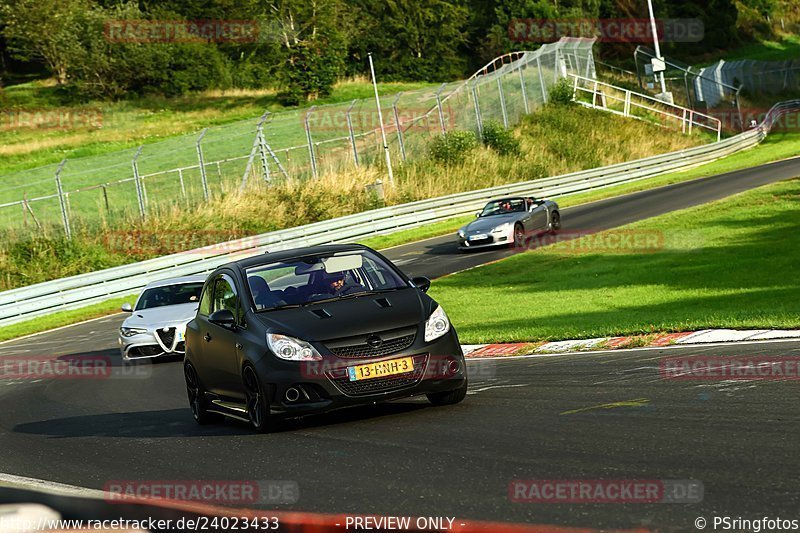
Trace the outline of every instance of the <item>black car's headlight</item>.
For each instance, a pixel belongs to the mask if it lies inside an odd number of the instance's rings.
[[[126,327],[121,327],[120,332],[121,336],[127,338],[142,334],[146,334],[148,329],[144,328]]]
[[[282,359],[292,361],[307,361],[322,360],[322,356],[318,352],[311,344],[305,341],[285,335],[267,333],[267,342],[270,349],[276,356]]]
[[[457,231],[459,237],[464,238],[466,235],[464,229],[459,229],[458,232]]]
[[[424,338],[425,342],[430,342],[443,336],[449,331],[450,327],[449,319],[441,306],[437,306],[437,307],[427,320],[425,326],[425,333]]]

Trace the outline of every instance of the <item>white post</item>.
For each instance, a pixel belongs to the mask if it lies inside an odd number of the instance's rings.
[[[394,180],[390,153],[386,138],[385,130],[382,118],[382,114],[381,110],[373,61],[371,53],[368,53],[369,62],[377,109],[381,134],[387,167],[389,180],[390,184],[394,185]]]
[[[652,4],[652,0],[647,0],[650,20],[651,30],[653,35],[654,47],[655,54],[657,59],[662,60],[658,38],[656,21],[655,21],[653,8]],[[667,93],[666,89],[664,76],[664,72],[662,71],[659,76],[661,87],[661,93]]]

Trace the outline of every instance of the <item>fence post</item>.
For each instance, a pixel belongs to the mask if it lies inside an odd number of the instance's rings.
[[[529,114],[529,104],[526,92],[526,89],[523,72],[523,68],[521,65],[518,70],[520,81],[521,90],[523,99],[524,109],[525,114]]]
[[[202,149],[201,142],[206,133],[208,128],[204,128],[201,132],[196,142],[196,147],[200,171],[204,197],[205,201],[208,202],[210,198],[210,195],[208,186],[207,177]]]
[[[110,207],[108,198],[107,185],[108,184],[103,184],[102,187],[104,202],[105,207],[106,209],[107,215],[110,215]]]
[[[186,196],[186,192],[185,185],[183,175],[183,170],[184,169],[180,168],[178,170],[180,186],[181,186],[181,194],[183,199],[185,200],[187,195]]]
[[[289,175],[281,163],[275,152],[271,148],[267,142],[262,133],[261,139],[262,147],[267,151],[274,161],[275,161],[276,165],[283,175],[285,179],[289,180]],[[287,149],[285,153],[287,157],[287,163],[289,160],[289,150]]]
[[[352,124],[351,113],[352,109],[358,100],[354,99],[351,103],[346,112],[346,120],[351,146],[353,153],[354,160],[354,164],[357,168],[359,166],[358,153],[355,136]]]
[[[443,110],[440,95],[442,90],[446,87],[447,83],[443,83],[437,90],[435,94],[439,119],[440,123],[441,133],[444,134],[446,133],[446,128],[445,126]]]
[[[541,91],[543,99],[543,103],[546,104],[548,101],[548,94],[541,68],[540,56],[537,56],[536,61],[538,75],[540,82]]]
[[[403,92],[399,92],[396,96],[392,103],[393,112],[397,134],[398,142],[400,148],[402,160],[405,161],[406,159],[406,153],[403,134],[402,128],[402,124],[400,122],[399,115],[397,107],[397,103],[399,99]]]
[[[62,217],[62,221],[64,226],[66,238],[71,241],[71,232],[70,221],[64,193],[60,176],[61,172],[67,161],[65,158],[58,166],[55,174],[55,178],[59,200]]]
[[[313,177],[318,177],[318,173],[317,166],[315,158],[315,153],[309,123],[309,118],[317,106],[314,105],[308,110],[305,116],[304,123],[305,130],[307,141],[310,160],[312,173]]]
[[[261,117],[257,126],[257,137],[256,142],[258,143],[258,147],[264,178],[265,181],[269,182],[271,178],[266,152],[264,146],[266,142],[265,140],[263,128],[266,121],[270,113],[268,110]]]
[[[474,83],[470,88],[471,90],[475,114],[476,116],[476,123],[479,137],[482,141],[483,137],[483,128],[479,102],[478,97],[477,91]]]
[[[501,109],[502,116],[504,127],[507,130],[509,126],[505,99],[500,76],[498,76],[496,80],[497,80],[497,85],[499,94]]]
[[[630,89],[625,91],[624,113],[623,113],[625,117],[629,117],[630,115],[631,99],[631,93]]]
[[[146,215],[143,189],[137,163],[138,158],[143,150],[143,146],[140,146],[132,160],[132,165],[139,209],[141,219],[144,220]]]

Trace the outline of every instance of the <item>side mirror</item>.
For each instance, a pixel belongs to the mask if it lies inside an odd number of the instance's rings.
[[[121,310],[124,312],[132,312],[133,310],[132,305],[129,303],[125,303],[121,306]]]
[[[475,217],[478,218],[480,218],[481,214],[481,212],[477,212],[479,213],[476,213]]]
[[[235,325],[236,320],[233,314],[230,310],[226,309],[221,309],[213,312],[209,317],[209,321],[217,325],[230,328]]]
[[[431,285],[431,281],[429,278],[420,276],[421,277],[415,277],[411,279],[412,283],[423,292],[427,292]]]

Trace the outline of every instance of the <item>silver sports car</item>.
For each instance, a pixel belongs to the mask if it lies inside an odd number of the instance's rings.
[[[548,231],[553,232],[561,228],[559,208],[555,201],[531,197],[511,197],[489,201],[481,212],[476,215],[477,219],[458,230],[457,237],[459,249],[464,250],[478,249],[502,245],[523,246],[529,236]]]
[[[123,359],[128,360],[157,357],[170,354],[185,354],[185,326],[195,318],[202,289],[206,276],[189,276],[150,283],[146,286],[134,305],[124,304],[121,310],[132,313],[122,324],[119,334],[119,342]]]

